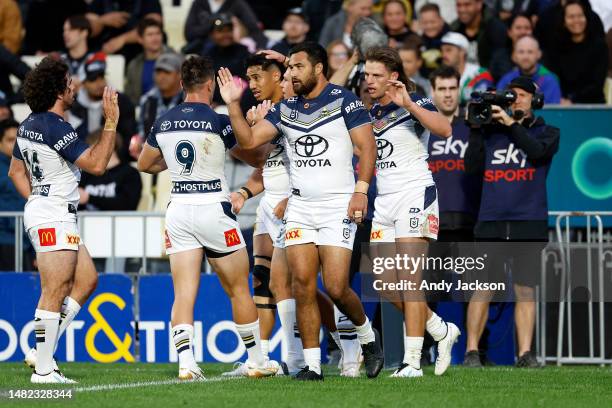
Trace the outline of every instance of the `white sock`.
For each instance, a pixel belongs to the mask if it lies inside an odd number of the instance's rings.
[[[432,337],[435,341],[439,341],[445,338],[447,334],[448,328],[447,324],[434,312],[432,312],[432,316],[427,320],[426,325],[426,330]]]
[[[304,358],[303,349],[299,332],[296,326],[296,306],[295,299],[285,299],[277,303],[277,309],[282,328],[287,346],[288,352],[287,364],[290,370],[295,370],[304,366]]]
[[[58,337],[60,318],[60,312],[52,312],[40,309],[36,309],[35,314],[35,332],[37,356],[35,368],[35,372],[40,375],[47,375],[53,371],[53,356]]]
[[[359,358],[361,354],[361,346],[357,334],[356,328],[350,319],[345,315],[334,305],[334,313],[336,325],[339,335],[339,347],[342,351],[343,355],[343,365],[352,364],[359,364]]]
[[[424,337],[414,337],[404,336],[404,354],[403,363],[408,364],[416,369],[420,369],[421,352],[423,345]]]
[[[265,363],[265,359],[261,349],[261,345],[259,324],[259,320],[254,321],[254,322],[246,324],[234,324],[247,350],[248,358],[249,362],[257,366],[261,366]]]
[[[60,317],[60,323],[58,335],[58,341],[56,344],[56,348],[59,340],[67,328],[81,309],[81,305],[75,300],[67,295],[64,300],[61,308]]]
[[[261,351],[264,357],[268,357],[269,351],[269,340],[265,340],[261,339],[260,341],[261,347]]]
[[[174,343],[177,351],[179,362],[179,368],[192,368],[197,366],[194,355],[193,348],[194,327],[189,324],[179,324],[172,327],[172,334]]]
[[[356,332],[360,343],[362,345],[375,341],[375,335],[372,329],[371,324],[367,316],[366,315],[366,320],[363,325],[359,326],[355,325]]]
[[[316,372],[317,374],[321,374],[321,366],[320,368],[321,360],[321,352],[320,348],[310,348],[308,349],[304,349],[304,354],[305,364],[308,366],[309,370]]]

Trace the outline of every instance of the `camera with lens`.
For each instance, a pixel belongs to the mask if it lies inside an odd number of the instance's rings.
[[[509,90],[497,91],[473,92],[471,95],[471,100],[468,106],[468,111],[467,120],[470,124],[479,126],[492,123],[492,105],[496,105],[507,110],[512,103],[516,100],[517,95],[514,90],[508,89]]]

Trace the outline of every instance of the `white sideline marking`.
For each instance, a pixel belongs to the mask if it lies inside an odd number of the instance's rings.
[[[106,391],[122,389],[138,388],[142,387],[166,385],[183,384],[203,383],[225,381],[235,379],[240,379],[243,377],[216,377],[208,379],[196,381],[181,381],[176,379],[172,380],[152,381],[132,383],[114,384],[109,384],[86,387],[77,387],[74,389],[78,392],[89,392]]]

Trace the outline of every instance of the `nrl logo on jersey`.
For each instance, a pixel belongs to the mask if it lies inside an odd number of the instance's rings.
[[[186,107],[181,109],[181,111],[184,113],[188,113],[193,112],[193,108],[189,107]]]
[[[330,93],[330,95],[338,95],[342,93],[343,92],[339,89],[333,89]]]

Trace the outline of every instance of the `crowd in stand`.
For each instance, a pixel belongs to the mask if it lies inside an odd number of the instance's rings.
[[[120,117],[117,148],[105,175],[98,177],[85,174],[81,181],[81,204],[84,209],[107,210],[136,210],[142,182],[130,163],[137,155],[148,130],[157,117],[183,100],[180,82],[180,66],[186,54],[200,54],[212,57],[216,69],[227,66],[247,89],[245,58],[261,49],[272,49],[286,55],[291,47],[306,40],[316,40],[328,50],[329,77],[346,64],[357,65],[359,56],[353,50],[351,31],[360,18],[371,17],[383,28],[389,39],[389,45],[399,50],[406,76],[414,82],[419,93],[431,95],[429,74],[442,64],[452,66],[460,73],[461,103],[467,103],[473,91],[505,87],[518,76],[530,76],[539,87],[547,104],[605,104],[604,87],[607,76],[611,76],[612,0],[343,0],[183,0],[191,3],[184,25],[184,48],[175,50],[168,47],[161,1],[62,0],[61,4],[52,0],[0,0],[0,154],[0,211],[21,210],[23,206],[6,175],[6,165],[18,124],[14,121],[11,105],[24,102],[19,87],[9,80],[11,75],[22,81],[29,69],[22,56],[55,54],[67,63],[79,93],[67,119],[84,140],[95,140],[102,126],[102,92],[107,83],[108,55],[119,54],[125,58],[124,92],[119,94]],[[12,245],[13,226],[0,219],[0,252],[4,245]],[[283,39],[274,41],[266,37],[266,30],[283,30]],[[248,108],[256,103],[248,90],[242,104]],[[217,89],[212,104],[221,105],[222,100]]]

